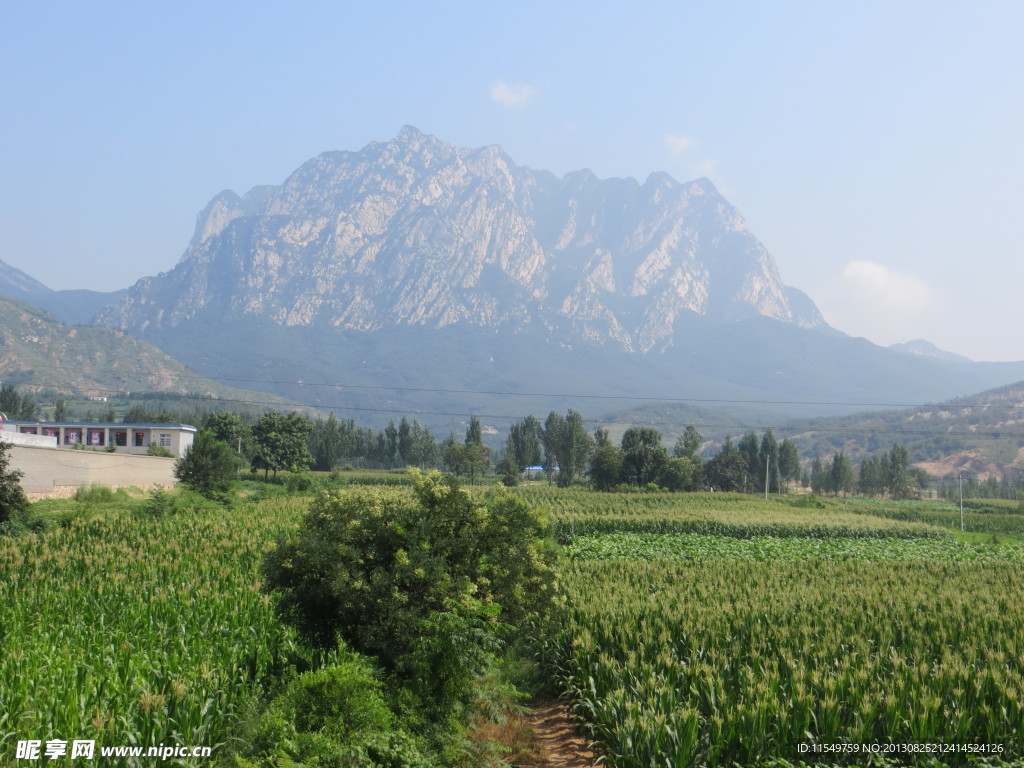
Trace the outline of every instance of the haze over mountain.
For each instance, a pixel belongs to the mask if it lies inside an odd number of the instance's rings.
[[[197,395],[216,398],[228,398],[233,402],[253,399],[254,393],[204,379],[149,343],[112,329],[87,326],[71,327],[61,323],[49,313],[27,303],[0,297],[0,382],[13,385],[24,391],[53,391],[61,394],[87,396],[105,396],[133,392]],[[260,394],[256,399],[277,399]]]
[[[964,364],[890,351],[829,328],[808,296],[783,284],[774,260],[730,203],[705,178],[683,184],[660,172],[641,183],[633,179],[599,179],[585,169],[562,177],[518,166],[497,147],[457,148],[407,126],[392,141],[371,143],[357,152],[327,152],[305,163],[282,184],[219,194],[202,210],[191,242],[174,270],[139,281],[97,315],[96,322],[145,338],[203,373],[330,409],[359,411],[379,420],[417,413],[443,419],[474,412],[513,418],[572,406],[594,415],[652,396],[722,401],[754,401],[759,413],[814,414],[856,410],[877,402],[925,402],[978,391],[1024,377],[1024,364]]]
[[[119,299],[126,291],[101,292],[81,289],[55,291],[24,272],[0,260],[0,296],[21,301],[26,301],[49,312],[62,322],[75,325],[89,323],[104,306]]]

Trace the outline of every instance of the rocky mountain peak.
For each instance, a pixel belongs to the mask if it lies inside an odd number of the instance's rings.
[[[211,318],[257,317],[282,326],[318,326],[360,331],[407,325],[440,328],[458,324],[587,341],[644,353],[671,347],[679,319],[691,313],[721,320],[758,314],[807,327],[825,326],[809,299],[795,309],[772,258],[747,227],[739,213],[706,178],[682,184],[665,173],[652,173],[642,185],[634,179],[600,179],[586,169],[559,177],[517,166],[497,145],[472,150],[450,145],[407,125],[390,142],[374,142],[357,151],[326,152],[306,162],[279,186],[259,187],[242,196],[228,190],[217,195],[200,214],[194,236],[179,265],[169,273],[138,282],[123,300],[98,316],[101,323],[137,333]]]

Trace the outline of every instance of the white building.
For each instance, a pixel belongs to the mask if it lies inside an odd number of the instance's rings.
[[[107,423],[2,421],[2,434],[13,434],[21,437],[21,444],[31,443],[43,447],[70,448],[81,447],[109,451],[113,446],[113,452],[145,455],[153,444],[169,450],[175,457],[181,457],[192,443],[197,430],[194,426],[182,424],[129,424]],[[14,442],[18,439],[14,437],[6,442]]]

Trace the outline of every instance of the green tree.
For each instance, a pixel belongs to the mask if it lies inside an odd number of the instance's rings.
[[[887,486],[887,467],[886,460],[881,456],[877,455],[865,458],[860,465],[858,480],[858,489],[861,494],[868,496],[876,496],[884,494]]]
[[[831,465],[820,458],[816,458],[812,461],[810,473],[810,485],[813,493],[823,495],[832,490],[832,478]]]
[[[13,385],[3,385],[0,389],[0,413],[5,413],[9,419],[14,420],[32,421],[37,419],[38,405],[29,394],[21,395]]]
[[[543,440],[544,428],[534,416],[530,415],[521,421],[512,424],[506,444],[506,456],[509,457],[510,466],[515,466],[518,473],[527,467],[541,465],[543,458]]]
[[[599,448],[612,445],[612,443],[608,429],[604,428],[597,428],[594,433],[594,442],[595,448]]]
[[[609,443],[605,443],[596,448],[592,455],[589,468],[589,477],[592,487],[599,491],[611,491],[621,482],[622,452],[620,448]]]
[[[694,425],[688,425],[685,429],[683,434],[678,437],[673,450],[673,455],[677,457],[683,457],[693,459],[699,457],[700,448],[704,438]]]
[[[843,451],[837,451],[834,455],[831,462],[830,479],[830,487],[833,493],[837,495],[840,493],[848,494],[853,492],[856,487],[855,472],[853,466]]]
[[[240,457],[249,457],[253,451],[251,422],[246,423],[239,414],[225,411],[210,413],[203,421],[203,428],[211,432],[216,439],[224,442],[233,448]]]
[[[279,470],[300,469],[308,468],[313,459],[309,451],[308,439],[313,427],[308,419],[296,413],[287,414],[271,411],[260,417],[253,429],[255,448],[252,464],[255,468],[264,470],[266,476],[271,470],[276,475]]]
[[[7,522],[18,513],[27,510],[29,502],[20,484],[23,473],[10,467],[9,447],[7,443],[0,441],[0,525]]]
[[[341,458],[340,454],[342,442],[341,429],[340,424],[332,412],[327,419],[318,418],[312,425],[309,444],[313,460],[313,468],[319,471],[333,471],[339,463]]]
[[[559,452],[565,425],[563,417],[555,411],[551,411],[545,421],[542,440],[544,451],[544,470],[550,484],[559,468]]]
[[[668,461],[668,452],[661,444],[661,433],[651,427],[632,427],[624,433],[621,443],[623,457],[622,468],[622,478],[624,482],[642,487],[655,482],[660,476]]]
[[[502,484],[508,487],[514,487],[520,483],[521,475],[521,469],[506,449],[498,461],[495,465],[496,472],[501,479]]]
[[[658,481],[659,485],[671,491],[677,492],[693,490],[694,476],[696,471],[691,458],[675,456],[668,459]]]
[[[744,476],[741,490],[748,493],[762,491],[764,486],[764,466],[760,454],[760,442],[755,433],[751,431],[742,437],[738,443],[737,448],[744,462]]]
[[[556,450],[559,468],[557,483],[560,487],[570,487],[576,479],[585,475],[588,468],[590,456],[593,449],[593,440],[585,429],[582,417],[577,411],[570,409],[561,426],[561,431],[558,437]]]
[[[412,424],[411,439],[412,444],[410,464],[422,468],[437,466],[438,458],[438,443],[430,429],[420,424],[415,418]]]
[[[238,471],[239,459],[234,449],[227,443],[217,439],[211,431],[203,430],[198,433],[195,439],[175,465],[174,472],[175,477],[188,487],[209,498],[221,498],[229,491]]]
[[[397,446],[399,457],[403,465],[410,466],[415,464],[414,457],[414,449],[415,445],[413,429],[407,417],[403,416],[398,427]]]
[[[401,461],[399,450],[399,430],[392,419],[388,424],[383,433],[385,438],[384,460],[389,468],[394,467],[395,463]]]
[[[713,489],[721,491],[739,491],[743,489],[747,470],[745,457],[739,451],[733,443],[729,436],[718,453],[706,463],[704,468],[706,480]]]
[[[705,483],[704,472],[704,462],[700,455],[700,449],[703,442],[703,435],[692,425],[688,425],[683,434],[678,437],[673,450],[673,455],[678,458],[686,459],[689,464],[689,481],[686,487],[678,489],[689,491],[698,490],[704,487]]]
[[[458,441],[454,433],[451,433],[449,437],[445,442],[442,448],[442,456],[445,467],[457,477],[461,477],[462,473],[467,470],[467,453],[466,446]]]
[[[69,420],[69,415],[67,405],[65,399],[58,399],[55,404],[54,419],[55,422],[65,422]]]
[[[262,568],[267,591],[279,592],[278,611],[283,620],[297,628],[306,640],[322,647],[333,647],[339,638],[355,650],[375,656],[384,667],[420,688],[422,696],[448,702],[464,699],[504,626],[516,626],[548,612],[556,596],[552,555],[543,540],[547,519],[500,486],[482,496],[468,494],[453,477],[411,469],[414,498],[375,490],[341,491],[323,495],[314,502],[299,527],[265,556]]]
[[[491,464],[490,449],[482,443],[482,426],[477,416],[472,416],[466,431],[463,459],[466,468],[469,472],[471,482],[475,482],[476,475],[485,473]]]
[[[893,499],[907,499],[915,497],[917,493],[917,488],[915,480],[909,470],[909,453],[905,445],[894,443],[889,453],[888,470],[888,487]]]
[[[785,438],[780,445],[779,454],[779,473],[784,483],[795,482],[800,481],[801,471],[801,466],[798,449],[794,441],[789,438]]]

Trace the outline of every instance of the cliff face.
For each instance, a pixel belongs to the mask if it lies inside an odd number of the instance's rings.
[[[567,344],[580,339],[629,351],[650,352],[673,346],[677,318],[691,311],[717,321],[760,315],[807,328],[826,327],[810,300],[798,300],[781,282],[773,259],[746,226],[741,216],[706,179],[682,184],[663,174],[653,174],[643,185],[632,179],[599,180],[587,170],[561,177],[516,166],[498,147],[456,148],[407,126],[389,143],[373,143],[358,152],[327,152],[301,166],[281,186],[256,188],[242,197],[228,191],[217,196],[200,215],[194,236],[180,263],[170,272],[139,281],[124,298],[101,313],[96,322],[142,335],[199,320],[256,318],[281,326],[324,326],[361,332],[399,326],[438,328],[461,325],[518,333],[535,332]]]

